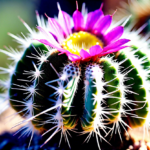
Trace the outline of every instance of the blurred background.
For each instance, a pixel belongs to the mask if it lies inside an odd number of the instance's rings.
[[[36,9],[38,8],[39,4],[38,0],[0,0],[0,49],[4,49],[4,46],[10,46],[14,48],[17,47],[16,43],[14,42],[13,41],[11,37],[9,37],[7,33],[9,32],[15,34],[21,34],[21,32],[26,33],[27,31],[26,29],[18,18],[18,16],[19,16],[25,20],[31,27],[34,27],[36,23],[35,12]],[[0,66],[2,66],[6,67],[7,63],[6,62],[6,56],[1,53],[0,56]]]

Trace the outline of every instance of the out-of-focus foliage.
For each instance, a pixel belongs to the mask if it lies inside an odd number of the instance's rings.
[[[114,18],[116,19],[114,20],[120,20],[120,19],[131,15],[131,17],[127,25],[133,24],[132,25],[132,29],[138,30],[139,29],[144,27],[143,31],[142,32],[143,34],[147,34],[150,30],[150,0],[128,0],[128,2],[125,2],[121,1],[120,3],[120,7],[119,5],[118,10]]]
[[[19,15],[24,20],[32,27],[36,26],[35,11],[37,9],[39,0],[24,0],[26,1],[20,0],[0,0],[0,49],[4,49],[4,46],[7,45],[7,46],[11,45],[11,47],[16,48],[17,46],[16,42],[13,42],[12,38],[7,35],[8,32],[15,34],[21,34],[21,32],[25,34],[26,36],[27,31],[18,17]],[[0,53],[0,66],[5,67],[6,67],[9,62],[8,61],[6,55]],[[2,77],[1,75],[0,77]]]

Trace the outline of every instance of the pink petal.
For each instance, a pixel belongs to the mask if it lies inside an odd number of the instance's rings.
[[[62,53],[59,54],[64,54],[65,52],[66,55],[70,54],[70,52],[64,49],[59,49],[57,50]]]
[[[38,26],[37,29],[42,32],[46,39],[49,43],[54,43],[52,44],[60,48],[60,45],[58,43],[50,33],[45,30],[41,27]]]
[[[72,32],[71,18],[70,15],[63,11],[62,12],[66,21],[66,25],[68,29],[68,33],[71,34]]]
[[[95,32],[99,34],[105,33],[108,28],[110,27],[112,20],[112,16],[108,15],[106,16],[105,16],[99,19],[95,25],[94,24],[93,30],[95,34]]]
[[[100,18],[104,15],[103,14],[102,10],[98,9],[99,10],[96,10],[92,12],[88,13],[86,24],[85,29],[89,31],[90,30],[92,29],[94,25],[98,20]]]
[[[109,44],[115,41],[121,37],[123,33],[124,29],[122,26],[119,26],[114,28],[108,33],[106,34],[108,35],[105,35],[106,44]]]
[[[130,41],[131,40],[125,39],[121,39],[113,43],[108,45],[109,46],[104,47],[103,51],[105,52],[106,51],[111,50],[109,49],[114,49],[119,47]]]
[[[81,49],[80,53],[80,57],[81,55],[82,59],[85,59],[91,57],[91,56],[88,52],[83,49]]]
[[[116,52],[129,46],[123,46],[121,47],[120,47],[110,50],[106,52],[101,53],[101,56],[112,53]]]
[[[60,9],[59,11],[58,18],[59,22],[61,25],[63,29],[67,36],[68,36],[72,33],[71,28],[71,17],[65,12]]]
[[[57,21],[53,18],[48,17],[48,21],[49,25],[50,29],[49,27],[51,33],[55,35],[57,38],[60,44],[64,39],[64,33],[62,28]]]
[[[64,50],[60,47],[57,47],[57,45],[51,43],[45,39],[34,39],[44,44],[57,49],[57,50],[61,51]]]
[[[77,9],[73,14],[74,28],[76,31],[82,30],[84,26],[84,19],[81,13],[81,11],[80,13]]]
[[[77,55],[71,53],[67,53],[68,58],[69,60],[74,62],[75,61],[81,60],[81,57]]]
[[[89,50],[90,55],[93,56],[99,55],[103,50],[99,45],[94,45],[96,46],[92,46]]]
[[[69,60],[74,62],[75,61],[81,60],[81,57],[77,55],[73,54],[66,50],[61,48],[59,48],[54,45],[50,43],[46,40],[45,39],[42,39],[38,40],[38,41],[46,45],[48,45],[55,48],[60,52],[61,52],[61,54],[65,53],[68,57]]]

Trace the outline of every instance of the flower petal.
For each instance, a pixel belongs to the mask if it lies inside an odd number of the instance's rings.
[[[102,10],[98,9],[99,10],[96,10],[92,12],[88,13],[88,14],[86,22],[85,30],[86,30],[90,31],[93,27],[94,25],[98,20],[100,18],[104,15],[103,14]]]
[[[60,44],[64,39],[64,35],[63,30],[62,28],[56,20],[52,18],[48,17],[48,20],[50,32],[56,36]]]
[[[55,44],[55,46],[60,48],[60,45],[58,43],[50,33],[45,30],[41,27],[38,26],[37,29],[42,32],[46,39],[46,41],[50,42],[48,43],[53,43],[54,46]]]
[[[71,17],[65,12],[60,9],[59,11],[58,18],[59,22],[61,25],[63,29],[67,36],[68,36],[72,33],[71,28]]]
[[[38,41],[46,45],[48,45],[55,48],[60,52],[62,52],[59,54],[61,54],[65,53],[68,57],[69,60],[74,62],[75,61],[81,60],[81,57],[77,55],[73,54],[66,50],[65,49],[59,48],[54,45],[50,43],[46,40],[45,39],[42,39],[38,40]]]
[[[80,54],[80,55],[82,58],[82,60],[88,58],[92,56],[88,53],[88,52],[83,49],[81,49]]]
[[[105,35],[106,44],[109,44],[115,41],[121,37],[123,33],[124,29],[122,26],[119,26],[114,28],[108,33],[106,34],[108,35]]]
[[[69,60],[74,62],[75,61],[81,60],[81,57],[77,55],[70,53],[66,53],[66,55],[67,55]]]
[[[93,56],[99,55],[103,50],[99,45],[94,45],[96,46],[92,46],[89,50],[90,55]]]
[[[106,15],[108,16],[105,16],[99,19],[95,25],[94,24],[93,30],[95,34],[95,32],[99,34],[105,33],[107,29],[108,29],[111,24],[112,20],[112,16],[110,15]]]
[[[73,14],[74,28],[76,31],[83,30],[84,24],[84,19],[81,13],[81,11],[80,13],[77,9]]]
[[[103,56],[107,54],[113,53],[125,48],[129,46],[123,46],[121,47],[117,47],[119,48],[112,49],[106,52],[101,53],[101,56]]]
[[[108,45],[109,46],[104,47],[103,51],[105,52],[106,51],[111,50],[109,49],[114,49],[119,47],[130,41],[131,40],[125,39],[121,39],[113,43]]]
[[[72,32],[72,22],[71,24],[72,21],[70,15],[63,11],[62,12],[66,21],[66,26],[68,30],[69,34],[73,33]]]
[[[60,47],[57,47],[57,46],[51,43],[45,39],[33,39],[36,40],[44,44],[57,49],[57,50],[61,51],[64,50]],[[65,52],[64,51],[64,53],[65,53]]]

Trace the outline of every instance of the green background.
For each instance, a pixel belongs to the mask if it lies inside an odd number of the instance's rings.
[[[39,2],[39,0],[0,0],[0,49],[4,49],[5,50],[4,46],[16,48],[19,50],[18,46],[20,45],[14,41],[7,33],[11,33],[15,35],[21,35],[21,31],[24,35],[27,35],[28,31],[27,30],[19,19],[18,16],[22,18],[31,28],[33,28],[37,25],[36,20],[35,10],[37,10]],[[6,55],[2,53],[0,53],[0,66],[3,67],[7,67],[11,62],[8,60]],[[3,78],[4,75],[0,75],[0,78]]]

